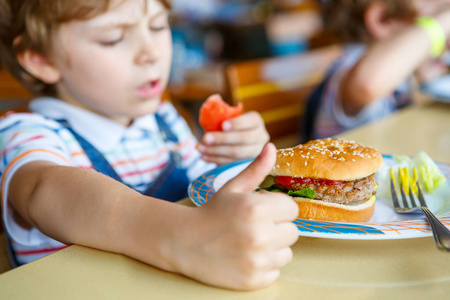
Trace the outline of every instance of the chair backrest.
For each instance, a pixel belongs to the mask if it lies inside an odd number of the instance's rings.
[[[289,135],[300,136],[300,127],[302,114],[304,113],[305,101],[314,88],[323,80],[327,70],[342,52],[342,47],[334,45],[299,53],[295,55],[274,57],[231,64],[225,68],[225,74],[228,90],[227,96],[231,99],[231,104],[243,103],[244,111],[258,111],[264,120],[272,140]]]
[[[21,112],[26,111],[27,104],[32,97],[32,94],[8,72],[0,66],[0,116],[9,111],[14,111]]]
[[[2,101],[6,99],[10,100],[14,100],[31,99],[32,95],[31,93],[8,72],[0,66],[0,98]]]
[[[8,254],[8,249],[5,232],[1,233],[0,234],[0,274],[1,274],[12,269],[12,265]]]

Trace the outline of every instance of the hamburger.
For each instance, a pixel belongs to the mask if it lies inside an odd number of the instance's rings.
[[[377,188],[375,173],[381,166],[383,160],[381,155],[376,149],[364,146],[353,141],[331,138],[310,141],[292,148],[277,150],[277,160],[270,174],[259,187],[274,192],[284,192],[293,197],[299,208],[299,218],[327,221],[342,222],[367,222],[374,214],[376,186]]]

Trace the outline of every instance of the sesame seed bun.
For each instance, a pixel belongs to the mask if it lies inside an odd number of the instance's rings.
[[[273,176],[279,176],[302,177],[333,180],[350,181],[362,178],[370,175],[376,172],[381,166],[383,160],[381,154],[374,148],[364,146],[355,142],[342,139],[336,139],[328,138],[309,141],[308,143],[299,145],[293,148],[281,149],[277,151],[277,161],[270,174]]]
[[[375,196],[372,196],[370,199],[361,203],[350,205],[338,204],[298,197],[293,197],[294,200],[299,208],[298,218],[323,221],[340,222],[368,222],[373,215],[375,206]]]

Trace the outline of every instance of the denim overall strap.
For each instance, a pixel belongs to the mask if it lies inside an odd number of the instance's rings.
[[[181,163],[181,158],[179,154],[174,152],[171,152],[166,166],[157,177],[149,185],[143,193],[145,195],[174,202],[186,197],[187,197],[187,189],[189,184],[189,180],[187,174],[187,170],[180,167]],[[74,136],[80,144],[91,162],[95,170],[108,176],[122,183],[125,183],[123,181],[103,155],[92,145],[75,131],[70,126],[66,120],[56,120],[69,130]],[[173,133],[167,123],[157,114],[155,114],[155,118],[160,129],[160,133],[165,141],[178,142],[178,138]]]
[[[6,245],[7,251],[8,256],[12,267],[15,268],[19,266],[24,265],[20,263],[19,262],[15,253],[12,247],[12,243],[11,239],[8,234],[5,234]]]
[[[119,175],[118,175],[110,164],[100,152],[86,140],[74,130],[71,127],[66,120],[55,120],[58,122],[70,131],[74,136],[88,157],[96,171],[108,176],[122,183],[123,182]]]
[[[171,152],[167,165],[157,178],[149,185],[143,194],[157,198],[174,202],[187,197],[187,189],[189,184],[189,180],[186,169],[181,167],[182,160],[180,154],[175,152]],[[167,123],[159,115],[155,114],[155,118],[162,135],[164,139],[175,143],[179,141],[176,136],[171,130]]]

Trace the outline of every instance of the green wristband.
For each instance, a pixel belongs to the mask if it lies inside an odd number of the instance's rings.
[[[446,36],[444,31],[439,23],[433,17],[425,16],[424,17],[420,17],[416,19],[416,25],[424,29],[428,34],[431,40],[431,48],[430,55],[434,58],[440,56],[444,52],[446,44]]]

